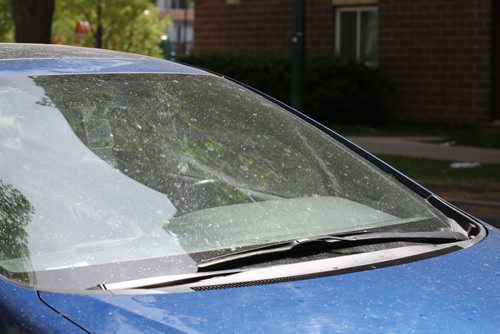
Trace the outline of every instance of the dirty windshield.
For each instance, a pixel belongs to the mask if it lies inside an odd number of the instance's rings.
[[[211,75],[163,74],[103,74],[99,75],[66,75],[3,78],[0,83],[0,266],[3,275],[31,284],[49,282],[50,274],[67,275],[97,275],[110,266],[131,264],[132,271],[112,269],[130,279],[162,274],[195,272],[199,254],[319,235],[376,228],[391,231],[423,231],[445,229],[450,227],[432,208],[389,176],[384,174],[311,125],[263,98],[227,80]]]

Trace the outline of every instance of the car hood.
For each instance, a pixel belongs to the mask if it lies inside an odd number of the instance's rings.
[[[490,227],[488,236],[480,243],[472,247],[445,255],[401,265],[341,275],[264,285],[206,291],[166,294],[68,294],[40,292],[41,299],[63,315],[91,332],[108,333],[126,332],[169,333],[183,332],[193,333],[264,332],[276,333],[383,332],[441,332],[445,333],[474,332],[491,332],[500,327],[500,240],[500,232]]]

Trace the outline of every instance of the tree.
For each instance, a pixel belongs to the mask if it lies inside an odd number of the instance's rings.
[[[54,11],[55,0],[24,0],[22,1],[11,1],[13,17],[15,26],[15,41],[19,43],[51,43],[51,28]]]
[[[29,224],[34,213],[34,208],[22,193],[12,185],[6,184],[0,179],[0,261],[29,256],[28,243],[27,241],[28,235],[26,228]]]
[[[53,30],[56,37],[68,44],[72,44],[74,37],[74,29],[77,22],[84,21],[88,22],[90,27],[90,33],[84,36],[79,36],[78,45],[87,46],[160,56],[161,52],[159,45],[162,35],[170,23],[169,19],[159,19],[155,5],[149,0],[58,0],[54,19]]]
[[[10,0],[0,0],[0,42],[10,42],[14,41],[14,25],[12,15],[12,8]]]

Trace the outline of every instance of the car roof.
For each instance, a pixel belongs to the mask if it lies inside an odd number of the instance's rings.
[[[50,75],[104,73],[174,73],[211,75],[207,72],[174,62],[147,56],[109,50],[67,46],[63,45],[30,44],[0,43],[0,76]]]

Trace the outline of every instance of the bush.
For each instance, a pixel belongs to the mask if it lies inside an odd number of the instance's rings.
[[[356,62],[342,60],[330,54],[309,54],[305,63],[304,101],[304,113],[324,123],[343,122],[371,123],[381,118],[385,110],[383,96],[387,93],[392,91],[392,87],[379,70]],[[179,61],[207,69],[230,77],[256,88],[261,91],[286,103],[291,103],[291,79],[292,59],[291,54],[271,52],[206,52],[179,57]]]

